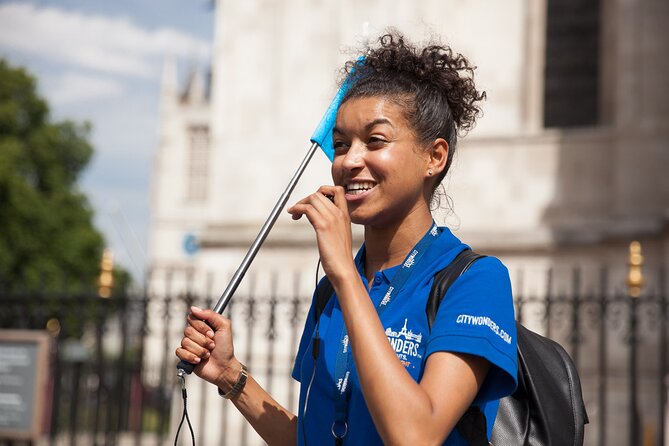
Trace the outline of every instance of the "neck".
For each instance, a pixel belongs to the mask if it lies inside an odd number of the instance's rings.
[[[397,224],[381,228],[365,226],[365,275],[370,282],[376,272],[402,263],[409,252],[420,240],[431,227],[433,220],[429,211]]]

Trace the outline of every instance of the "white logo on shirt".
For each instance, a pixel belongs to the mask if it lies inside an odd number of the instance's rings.
[[[479,326],[487,326],[491,330],[505,342],[510,345],[512,339],[510,335],[500,328],[499,325],[487,316],[476,316],[461,314],[457,317],[456,322],[457,324],[461,324]]]
[[[422,355],[418,352],[423,338],[422,333],[414,333],[411,329],[407,329],[408,322],[408,318],[405,318],[404,325],[399,332],[391,330],[393,328],[388,327],[385,332],[391,345],[395,351],[398,357],[407,368],[410,364],[409,357],[421,359]]]

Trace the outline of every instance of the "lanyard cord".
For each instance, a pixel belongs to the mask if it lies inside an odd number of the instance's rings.
[[[351,372],[353,363],[351,350],[345,324],[343,324],[339,349],[336,360],[334,373],[335,385],[335,418],[332,425],[332,432],[336,445],[340,446],[348,432],[348,404],[351,392],[350,387]],[[400,268],[395,274],[384,296],[376,307],[379,318],[388,307],[392,300],[402,289],[404,285],[434,240],[438,239],[439,231],[434,221],[429,230],[409,253]],[[358,265],[361,260],[362,255],[355,260]]]
[[[191,435],[192,445],[195,446],[195,440],[194,433],[187,411],[187,393],[185,383],[185,377],[182,375],[178,375],[181,380],[182,384],[182,388],[181,390],[183,402],[183,410],[181,419],[176,432],[174,442],[174,446],[177,446],[178,438],[185,418]]]

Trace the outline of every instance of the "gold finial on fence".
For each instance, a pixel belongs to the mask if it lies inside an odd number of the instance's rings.
[[[644,284],[644,280],[642,268],[644,259],[642,253],[641,245],[639,241],[634,241],[630,244],[629,251],[628,270],[627,283],[629,296],[634,297],[640,297],[642,289]]]
[[[108,298],[111,296],[112,288],[114,284],[113,273],[114,265],[113,252],[109,249],[105,249],[101,260],[100,269],[100,273],[98,279],[98,295],[103,298]]]

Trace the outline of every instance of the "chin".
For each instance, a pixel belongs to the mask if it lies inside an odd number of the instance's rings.
[[[358,225],[367,226],[384,226],[388,223],[381,217],[383,216],[376,214],[366,214],[358,212],[352,211],[350,215],[351,222]]]
[[[353,223],[359,225],[367,225],[371,224],[373,219],[366,215],[353,211],[349,214],[350,216],[351,223]]]

